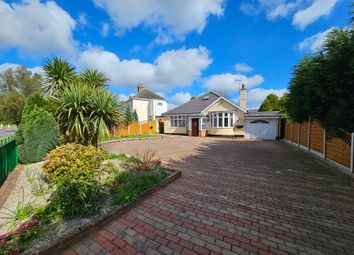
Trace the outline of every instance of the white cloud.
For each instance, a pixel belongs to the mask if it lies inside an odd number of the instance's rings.
[[[14,70],[19,67],[21,66],[21,65],[13,63],[5,63],[0,65],[0,73],[3,72],[8,69],[11,68]],[[29,70],[33,73],[43,74],[43,70],[41,66],[35,66],[37,67],[29,68],[27,69]]]
[[[301,7],[302,3],[306,0],[258,0],[250,2],[242,2],[239,9],[247,15],[254,16],[259,14],[265,12],[268,20],[274,20],[278,18],[283,18],[288,16]]]
[[[80,53],[78,61],[78,69],[81,70],[88,68],[97,69],[107,74],[111,80],[111,84],[131,88],[135,88],[138,83],[142,83],[149,88],[158,91],[169,91],[176,87],[181,87],[188,86],[201,76],[202,71],[209,66],[212,60],[209,56],[208,50],[204,47],[200,46],[199,48],[172,50],[164,52],[152,63],[146,62],[142,62],[138,59],[122,60],[115,54],[98,47],[91,47]]]
[[[190,101],[191,97],[191,94],[187,92],[179,92],[177,93],[170,98],[169,103],[171,103],[175,105],[181,105],[189,101]]]
[[[95,5],[106,10],[109,15],[115,24],[118,34],[124,33],[125,31],[141,25],[151,28],[158,34],[157,41],[161,43],[165,43],[170,41],[171,37],[175,39],[183,39],[186,34],[192,31],[196,31],[200,34],[206,25],[208,17],[211,15],[222,16],[224,11],[225,0],[168,0],[170,1],[162,0],[143,1],[137,0],[93,0]]]
[[[85,26],[88,24],[86,17],[86,14],[85,13],[81,13],[79,16],[79,20],[78,21],[80,25]]]
[[[129,98],[127,95],[123,94],[119,94],[118,97],[121,101],[127,101]]]
[[[264,82],[264,78],[263,76],[258,74],[250,77],[244,75],[238,74],[225,73],[221,74],[218,74],[207,77],[205,81],[204,82],[203,87],[209,90],[209,91],[213,91],[222,94],[229,94],[234,93],[239,91],[239,85],[236,80],[241,80],[241,83],[247,85],[245,86],[249,89],[253,87],[257,86],[263,83]]]
[[[330,14],[332,10],[335,5],[339,0],[255,0],[253,1],[245,1],[240,4],[240,10],[247,15],[253,16],[258,15],[261,13],[265,13],[268,20],[275,20],[279,18],[286,18],[293,15],[292,24],[297,27],[303,30],[305,28],[310,24],[318,20],[322,16]]]
[[[318,33],[310,37],[306,38],[300,43],[298,44],[298,48],[301,50],[310,50],[313,52],[315,52],[321,49],[322,46],[325,41],[327,36],[334,28],[334,27],[328,29],[323,32]]]
[[[47,54],[53,52],[57,52],[69,54],[73,53],[75,48],[75,42],[73,38],[72,33],[76,25],[76,23],[66,11],[65,11],[54,2],[50,1],[43,3],[38,0],[23,0],[22,2],[9,4],[4,1],[0,1],[0,22],[1,26],[0,33],[0,48],[12,48],[16,47],[27,52],[31,52]]]
[[[308,25],[316,21],[321,17],[330,14],[332,10],[335,5],[339,0],[314,0],[312,4],[307,8],[299,11],[295,13],[292,23],[296,26],[300,28],[301,30],[305,29]]]
[[[110,27],[108,23],[102,23],[101,30],[100,34],[101,34],[102,37],[107,37],[109,35]]]
[[[280,97],[288,90],[286,89],[267,89],[259,88],[256,88],[249,90],[247,94],[247,108],[250,109],[255,108],[259,108],[262,103],[267,96],[267,95],[271,93],[275,94],[279,97]]]
[[[239,63],[234,66],[236,67],[234,67],[237,72],[243,73],[247,73],[253,70],[253,68],[245,63]]]

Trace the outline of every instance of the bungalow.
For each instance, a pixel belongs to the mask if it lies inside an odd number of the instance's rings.
[[[211,135],[234,136],[245,136],[244,125],[244,115],[246,112],[246,90],[243,85],[240,91],[240,107],[224,97],[212,92],[208,92],[180,106],[162,114],[164,118],[164,133],[169,134],[187,134],[190,136],[204,136]]]

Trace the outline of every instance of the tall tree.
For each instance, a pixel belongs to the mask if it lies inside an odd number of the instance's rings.
[[[43,69],[45,73],[45,77],[47,82],[46,87],[46,91],[51,95],[57,96],[70,84],[75,80],[76,76],[75,70],[68,61],[55,57],[52,59],[48,59],[44,65],[43,64]]]
[[[22,110],[24,106],[25,100],[25,96],[21,93],[15,91],[11,91],[6,93],[0,97],[0,115],[1,121],[5,121],[9,123],[15,124],[19,124],[21,120],[22,114]]]
[[[288,100],[286,104],[286,108],[290,117],[296,121],[301,122],[307,120],[310,115],[312,119],[317,119],[323,127],[330,131],[335,131],[339,128],[344,129],[350,132],[354,132],[354,43],[353,28],[347,28],[343,29],[335,29],[329,33],[321,51],[312,56],[306,56],[294,69],[293,76],[290,83]]]
[[[278,96],[272,93],[265,98],[262,104],[259,109],[260,113],[262,111],[278,111],[279,109],[279,100]]]
[[[23,93],[25,97],[27,97],[34,93],[42,91],[44,81],[41,75],[36,73],[33,73],[24,66],[21,66],[15,69],[10,68],[1,73],[0,74],[0,93],[4,93],[14,91],[21,93]]]

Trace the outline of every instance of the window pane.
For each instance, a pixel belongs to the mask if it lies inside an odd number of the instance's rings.
[[[233,115],[231,112],[230,117],[230,127],[233,127],[234,126],[233,119]]]
[[[215,116],[213,120],[214,122],[214,127],[217,127],[217,118]]]
[[[218,123],[218,127],[223,127],[223,119],[224,118],[220,117],[220,113],[219,116],[218,121],[219,119]],[[222,117],[222,114],[221,115]]]
[[[228,127],[229,126],[228,119],[228,114],[225,114],[224,123],[224,127]]]

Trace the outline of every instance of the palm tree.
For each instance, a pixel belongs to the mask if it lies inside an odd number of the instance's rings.
[[[86,69],[84,72],[80,73],[79,78],[83,83],[87,84],[92,87],[98,88],[102,88],[107,86],[108,79],[105,74],[97,70],[94,70]]]
[[[74,67],[72,67],[70,63],[58,57],[54,57],[52,60],[48,59],[43,66],[44,71],[46,80],[48,83],[46,86],[46,92],[52,95],[56,96],[76,78],[76,75]]]
[[[99,140],[109,135],[111,128],[115,125],[121,123],[123,119],[122,117],[121,108],[122,104],[119,99],[109,91],[91,87],[80,80],[77,81],[65,88],[57,100],[58,104],[57,112],[57,116],[63,133],[67,135],[69,141],[74,142],[78,142],[86,145],[91,144],[97,146]]]

